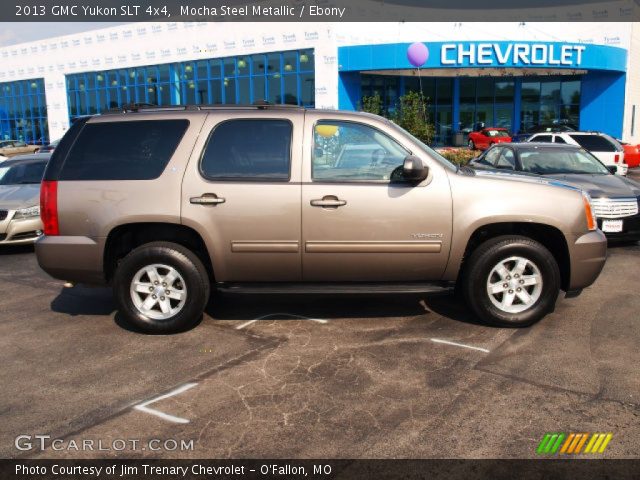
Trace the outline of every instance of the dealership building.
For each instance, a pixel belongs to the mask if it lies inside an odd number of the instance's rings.
[[[479,123],[521,133],[541,124],[566,123],[583,130],[599,130],[631,142],[640,143],[640,25],[632,22],[598,23],[303,23],[172,23],[129,24],[0,48],[0,138],[42,143],[59,138],[77,117],[99,113],[131,103],[170,105],[197,103],[249,104],[260,100],[319,108],[359,109],[363,97],[379,94],[386,112],[393,112],[402,94],[422,90],[439,145],[451,144],[457,132],[468,132]],[[412,42],[424,42],[428,52],[427,60],[418,69],[407,60],[407,48]]]

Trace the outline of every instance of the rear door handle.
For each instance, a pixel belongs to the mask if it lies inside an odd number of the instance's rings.
[[[190,204],[203,205],[212,205],[214,206],[218,204],[225,203],[226,199],[221,197],[219,197],[215,194],[204,194],[199,197],[190,197]]]
[[[326,208],[337,208],[345,205],[348,203],[344,200],[341,200],[337,197],[332,195],[328,195],[320,199],[314,199],[310,201],[311,206],[321,207]]]

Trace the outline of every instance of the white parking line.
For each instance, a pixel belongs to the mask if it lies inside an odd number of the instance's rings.
[[[431,338],[432,342],[450,345],[465,348],[484,352],[485,353],[489,353],[491,352],[487,349],[479,347],[472,346],[440,339],[435,338]]]
[[[171,415],[165,413],[154,409],[146,407],[151,404],[159,401],[182,393],[196,386],[198,383],[188,383],[168,393],[159,396],[135,406],[135,409],[149,414],[154,415],[171,422],[185,424],[190,422],[189,420]]]
[[[283,313],[275,313],[271,314],[268,314],[249,321],[243,323],[235,327],[237,330],[241,330],[254,323],[260,320],[264,320],[273,317],[284,316],[299,319],[307,320],[319,323],[324,324],[328,323],[328,320],[324,319],[312,318],[300,315],[295,314]]]

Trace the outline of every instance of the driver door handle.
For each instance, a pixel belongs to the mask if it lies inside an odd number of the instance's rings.
[[[348,203],[344,200],[341,200],[337,197],[332,195],[328,195],[320,199],[314,199],[310,201],[311,206],[321,207],[326,208],[337,208],[345,205]]]
[[[219,197],[215,194],[204,194],[199,197],[190,197],[190,204],[205,205],[214,205],[214,206],[218,204],[225,203],[226,199],[221,197]]]

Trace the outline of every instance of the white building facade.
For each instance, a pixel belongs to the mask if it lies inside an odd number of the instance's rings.
[[[640,25],[629,23],[260,23],[136,23],[0,48],[0,137],[44,142],[61,137],[75,118],[134,103],[169,104],[202,103],[251,103],[262,99],[273,103],[292,103],[310,107],[357,109],[363,96],[380,95],[386,111],[392,112],[399,96],[411,90],[422,89],[429,105],[430,117],[435,124],[438,144],[450,144],[454,132],[466,131],[479,122],[522,132],[542,123],[565,122],[582,129],[601,130],[633,143],[640,142]],[[429,49],[429,59],[418,70],[405,58],[408,44],[422,41]]]

